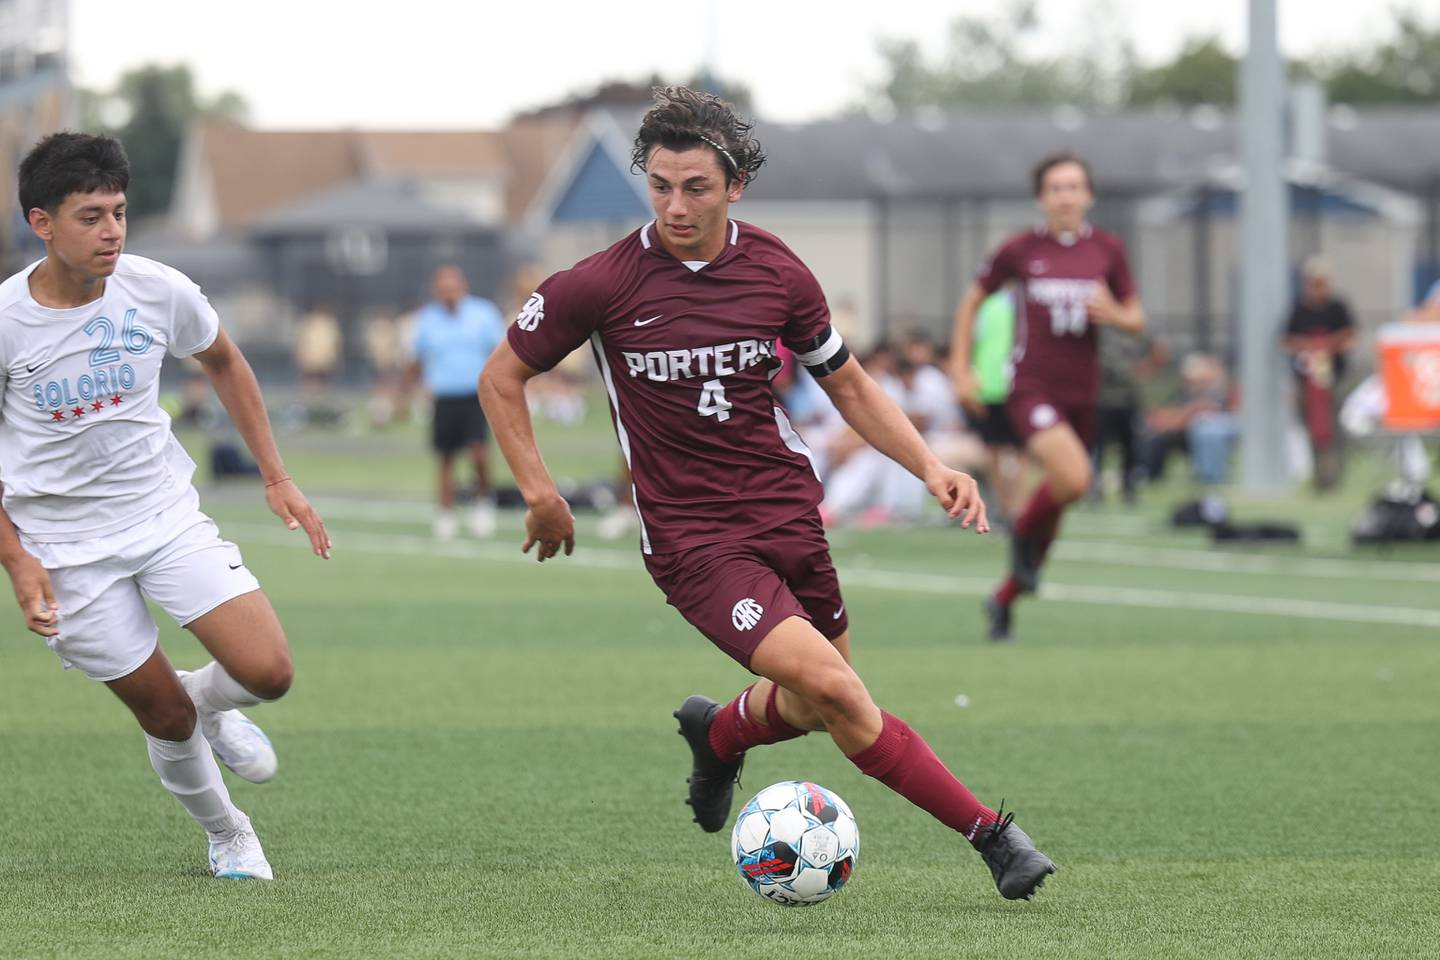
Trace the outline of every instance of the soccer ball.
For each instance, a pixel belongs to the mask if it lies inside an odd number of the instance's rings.
[[[760,896],[785,906],[807,906],[826,901],[845,885],[858,863],[859,845],[858,827],[850,808],[838,795],[814,783],[786,780],[763,789],[741,809],[732,832],[732,856],[740,877]]]

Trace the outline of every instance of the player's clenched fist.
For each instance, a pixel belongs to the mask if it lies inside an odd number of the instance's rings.
[[[27,554],[23,554],[6,566],[28,629],[44,637],[58,636],[58,605],[55,599],[49,575],[36,559]]]
[[[540,502],[529,508],[525,514],[526,538],[521,551],[527,553],[538,543],[537,560],[543,562],[558,553],[562,545],[567,556],[574,551],[574,519],[567,502],[557,494],[551,499]]]

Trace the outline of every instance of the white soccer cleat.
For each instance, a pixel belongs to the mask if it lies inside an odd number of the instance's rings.
[[[278,760],[270,740],[258,726],[237,709],[215,713],[206,711],[200,714],[202,730],[219,760],[235,774],[253,783],[263,783],[273,778],[278,768]]]
[[[195,704],[202,732],[218,759],[237,776],[254,783],[263,783],[273,778],[278,768],[278,759],[271,743],[260,727],[238,710],[214,711],[201,706],[190,686],[194,683],[192,672],[176,671]]]
[[[633,507],[627,506],[618,506],[600,520],[597,529],[598,536],[602,539],[608,541],[619,540],[639,528],[638,517]]]
[[[236,832],[221,840],[211,840],[209,847],[209,867],[211,875],[220,879],[248,879],[273,880],[273,873],[257,837],[248,818],[241,815],[241,826]]]
[[[440,541],[449,541],[454,540],[458,532],[458,522],[452,511],[443,511],[435,516],[432,527],[434,537]]]
[[[481,500],[475,504],[468,517],[468,526],[472,535],[481,539],[487,539],[495,535],[497,527],[496,509],[494,503],[487,500]]]

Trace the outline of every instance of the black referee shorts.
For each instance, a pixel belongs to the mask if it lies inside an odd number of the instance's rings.
[[[432,425],[432,444],[435,450],[442,454],[452,454],[472,444],[487,442],[489,434],[488,423],[475,393],[453,396],[440,396],[435,398]]]

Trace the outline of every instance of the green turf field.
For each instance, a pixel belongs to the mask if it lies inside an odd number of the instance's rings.
[[[270,592],[293,638],[298,680],[284,702],[255,711],[280,752],[281,774],[263,787],[232,780],[233,794],[258,827],[278,877],[272,885],[215,882],[204,875],[204,838],[153,778],[141,735],[118,702],[85,678],[61,672],[54,657],[7,614],[0,657],[0,957],[843,957],[1435,957],[1440,946],[1440,554],[1411,550],[1383,556],[1345,548],[1341,521],[1359,506],[1360,487],[1338,503],[1299,496],[1242,509],[1301,519],[1311,542],[1304,550],[1224,551],[1162,525],[1163,496],[1138,511],[1082,509],[1070,519],[1043,598],[1019,609],[1020,643],[992,647],[979,638],[978,595],[1004,563],[1005,544],[944,529],[836,534],[834,544],[853,624],[857,664],[878,702],[907,719],[984,799],[1006,804],[1061,868],[1033,904],[1003,902],[969,845],[855,770],[822,736],[754,751],[744,772],[745,796],[778,779],[813,778],[840,793],[855,810],[863,836],[861,865],[844,893],[813,910],[783,910],[750,894],[729,864],[728,835],[701,835],[682,804],[688,756],[669,713],[690,692],[729,698],[747,677],[666,608],[630,544],[597,544],[584,516],[577,555],[539,566],[518,556],[519,517],[507,516],[498,542],[432,545],[422,494],[428,472],[417,435],[398,432],[377,462],[366,444],[289,437],[292,470],[318,497],[336,541],[336,558],[323,564],[265,513],[253,488],[206,493],[206,503]],[[178,665],[199,665],[199,646],[167,623],[163,639]]]

